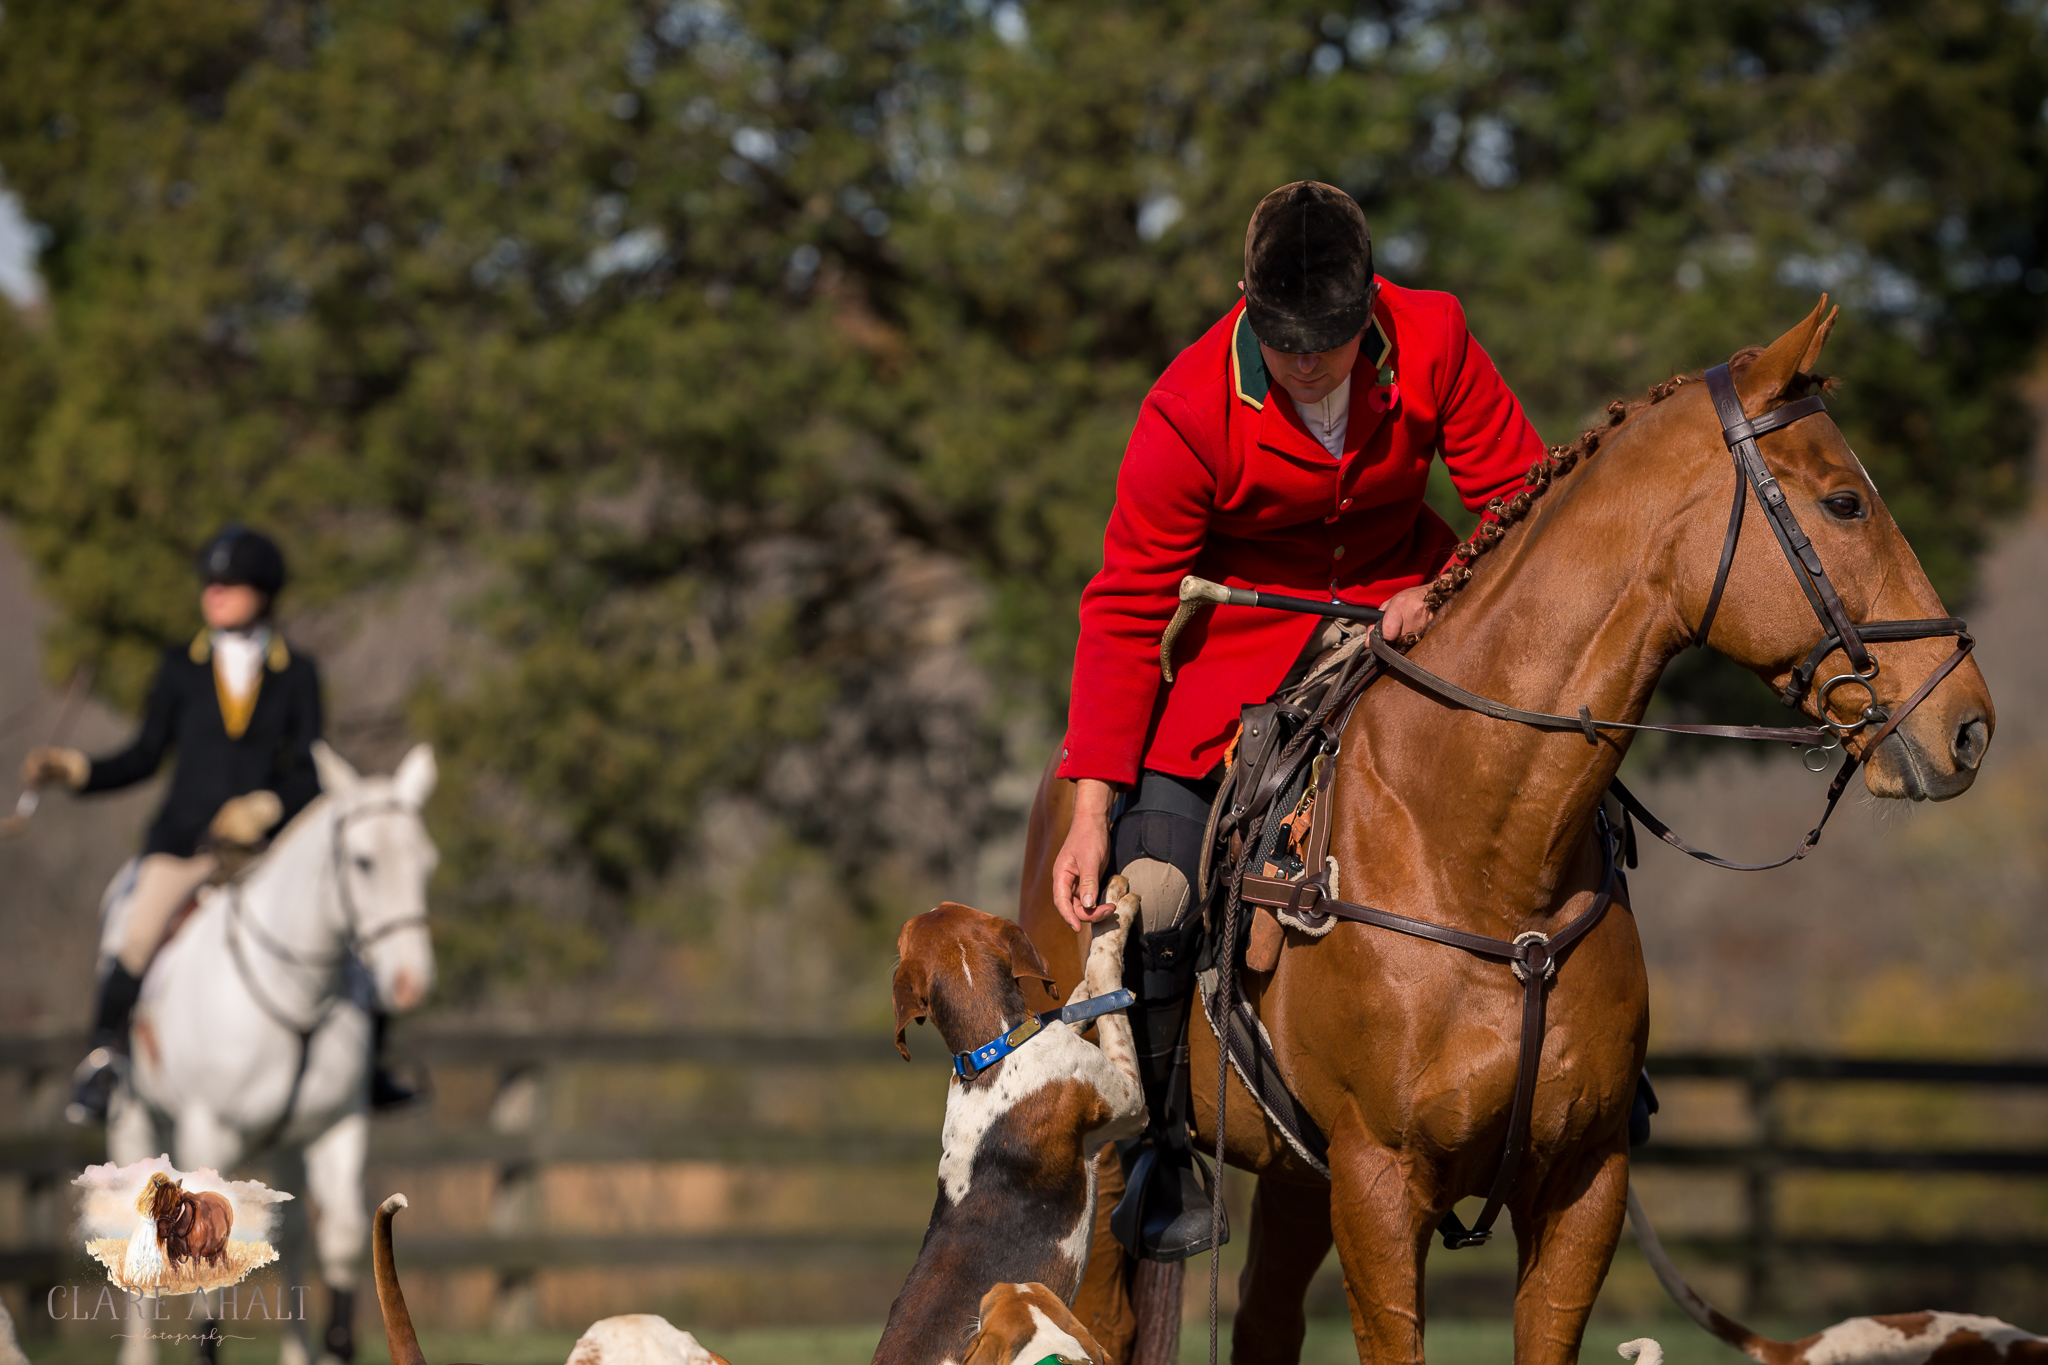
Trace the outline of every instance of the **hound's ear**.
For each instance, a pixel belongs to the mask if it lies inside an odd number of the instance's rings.
[[[393,781],[394,792],[401,802],[416,810],[422,808],[434,789],[437,779],[437,769],[432,745],[420,742],[407,753],[394,774]]]
[[[912,1022],[923,1023],[929,1014],[928,987],[928,974],[922,962],[906,958],[898,964],[893,978],[892,989],[895,1017],[895,1041],[897,1048],[906,1061],[910,1060],[905,1031]]]
[[[325,742],[316,740],[311,750],[322,792],[342,797],[354,790],[360,781],[358,772]]]
[[[1734,379],[1746,415],[1756,416],[1781,395],[1794,378],[1816,359],[1832,325],[1833,315],[1827,312],[1827,296],[1823,294],[1810,314],[1749,363]]]
[[[1010,967],[1013,977],[1020,979],[1032,977],[1044,982],[1048,989],[1052,988],[1054,979],[1035,946],[1021,927],[1013,922],[1005,921],[1010,950]]]

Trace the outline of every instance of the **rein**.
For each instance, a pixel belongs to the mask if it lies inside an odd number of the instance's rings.
[[[1411,685],[1462,709],[1537,729],[1580,732],[1594,746],[1605,731],[1655,732],[1800,745],[1812,756],[1840,746],[1845,753],[1818,822],[1791,854],[1774,862],[1743,865],[1694,848],[1658,819],[1616,778],[1609,786],[1625,812],[1618,832],[1598,805],[1594,817],[1602,862],[1601,884],[1589,909],[1554,935],[1530,930],[1510,940],[1465,931],[1335,898],[1326,865],[1335,749],[1352,710],[1378,670],[1360,671],[1334,687],[1293,743],[1321,734],[1323,766],[1310,781],[1319,791],[1305,862],[1312,871],[1298,880],[1238,872],[1229,888],[1218,992],[1227,1018],[1235,975],[1237,910],[1241,902],[1284,913],[1313,931],[1333,917],[1436,942],[1512,967],[1524,986],[1517,1074],[1506,1143],[1482,1212],[1470,1229],[1450,1210],[1438,1224],[1448,1250],[1485,1243],[1507,1199],[1528,1142],[1550,985],[1564,956],[1605,917],[1621,879],[1619,860],[1635,865],[1630,816],[1688,856],[1731,870],[1767,870],[1804,858],[1814,847],[1855,771],[1969,654],[1975,644],[1961,617],[1855,623],[1758,450],[1757,438],[1826,410],[1820,395],[1801,399],[1753,419],[1745,418],[1727,364],[1704,375],[1737,475],[1733,505],[1709,600],[1690,642],[1705,648],[1729,577],[1750,495],[1755,496],[1821,628],[1822,638],[1796,668],[1780,699],[1795,708],[1804,701],[1821,664],[1836,650],[1845,654],[1852,670],[1821,683],[1816,696],[1819,724],[1793,727],[1637,723],[1597,719],[1582,705],[1574,716],[1527,710],[1480,696],[1407,659],[1373,628],[1366,641],[1373,661]],[[1893,713],[1876,701],[1873,684],[1881,669],[1865,643],[1907,641],[1956,636],[1955,648]],[[1172,637],[1202,602],[1361,618],[1371,609],[1224,587],[1189,575],[1180,585],[1180,605],[1161,647],[1162,672],[1170,679]],[[1871,701],[1851,723],[1834,720],[1829,699],[1836,688],[1852,684],[1862,686]],[[1259,814],[1258,795],[1281,783],[1275,774],[1259,784],[1259,794],[1229,811],[1231,824]],[[1342,697],[1343,717],[1333,734],[1326,723]],[[1230,1043],[1219,1024],[1219,1061],[1227,1061]],[[1219,1075],[1217,1129],[1221,1148],[1223,1085]],[[1847,740],[1867,730],[1859,752],[1849,752]]]
[[[310,1059],[310,1042],[332,1016],[340,995],[327,987],[315,998],[313,1020],[303,1024],[275,1002],[259,984],[242,945],[245,934],[283,967],[329,972],[362,949],[399,930],[426,925],[426,915],[400,917],[379,926],[367,935],[360,930],[360,911],[350,891],[342,839],[348,825],[358,819],[410,810],[402,802],[384,799],[343,813],[334,821],[329,861],[347,932],[339,952],[317,956],[302,954],[277,940],[247,913],[243,890],[246,872],[225,884],[229,899],[226,935],[231,959],[246,990],[266,1015],[298,1039],[298,1060],[284,1106],[252,1151],[263,1151],[276,1143],[287,1126],[301,1090]]]

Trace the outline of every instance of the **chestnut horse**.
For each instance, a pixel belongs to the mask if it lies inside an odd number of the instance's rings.
[[[1231,1356],[1240,1365],[1298,1359],[1306,1286],[1334,1242],[1340,1258],[1359,1358],[1382,1365],[1423,1359],[1423,1271],[1433,1229],[1458,1199],[1485,1193],[1501,1160],[1515,1083],[1522,986],[1506,967],[1436,943],[1352,922],[1314,940],[1291,931],[1272,973],[1244,977],[1290,1088],[1329,1138],[1329,1181],[1318,1178],[1279,1137],[1233,1071],[1225,1106],[1228,1161],[1258,1174]],[[1526,709],[1640,720],[1667,663],[1689,644],[1713,589],[1727,526],[1732,463],[1705,383],[1670,380],[1580,440],[1576,472],[1559,478],[1478,562],[1409,657],[1477,694]],[[1593,815],[1628,746],[1627,733],[1548,732],[1486,717],[1390,677],[1367,689],[1343,736],[1332,840],[1345,898],[1500,939],[1564,928],[1592,904],[1602,871]],[[1648,1030],[1646,969],[1625,893],[1562,965],[1551,995],[1527,1147],[1508,1202],[1518,1246],[1514,1358],[1523,1365],[1573,1361],[1623,1223],[1628,1177],[1627,1119]],[[1856,621],[1947,615],[1841,431],[1822,413],[1761,437],[1762,453]],[[1994,722],[1990,697],[1975,663],[1965,659],[1868,755],[1863,780],[1877,797],[1946,800],[1970,787]],[[1777,687],[1821,636],[1785,556],[1752,507],[1711,630],[1711,645]],[[1079,977],[1082,941],[1053,910],[1050,867],[1072,814],[1072,785],[1047,771],[1033,816],[1020,918],[1066,992]],[[1766,349],[1740,352],[1730,364],[1744,412],[1752,417],[1804,394],[1830,323],[1820,307]],[[1121,1259],[1100,1230],[1076,1313],[1127,1363],[1135,1326]],[[1946,660],[1951,640],[1876,644],[1875,701],[1894,710]],[[1195,1124],[1204,1150],[1214,1143],[1216,1041],[1211,1027],[1191,1027]],[[1870,698],[1844,687],[1833,700],[1844,726]]]

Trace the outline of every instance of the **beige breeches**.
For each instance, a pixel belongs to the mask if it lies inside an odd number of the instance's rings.
[[[166,854],[147,854],[140,862],[118,953],[119,962],[129,973],[140,977],[161,942],[168,924],[179,907],[212,876],[219,863],[210,852],[187,858]]]

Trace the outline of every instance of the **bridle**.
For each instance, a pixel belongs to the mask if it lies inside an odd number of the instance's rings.
[[[1368,636],[1369,653],[1330,692],[1292,743],[1323,746],[1313,782],[1319,788],[1306,865],[1315,871],[1297,880],[1236,871],[1228,886],[1223,920],[1227,959],[1234,966],[1239,902],[1282,912],[1313,928],[1332,916],[1432,941],[1514,967],[1524,989],[1516,1082],[1504,1150],[1478,1220],[1468,1229],[1452,1210],[1438,1226],[1448,1249],[1485,1243],[1509,1195],[1527,1142],[1546,1019],[1546,1000],[1560,962],[1606,914],[1620,881],[1619,862],[1635,865],[1631,816],[1674,847],[1701,861],[1732,870],[1767,870],[1804,858],[1814,847],[1855,771],[1971,652],[1974,642],[1961,617],[1855,623],[1757,447],[1758,438],[1826,410],[1819,394],[1798,400],[1751,419],[1745,417],[1727,364],[1707,369],[1704,378],[1737,473],[1733,502],[1712,589],[1690,643],[1705,647],[1728,581],[1750,497],[1753,493],[1821,627],[1822,637],[1794,670],[1780,698],[1795,708],[1807,698],[1821,664],[1837,650],[1847,655],[1851,671],[1828,678],[1815,693],[1818,725],[1798,727],[1651,724],[1598,720],[1582,705],[1575,716],[1518,709],[1471,692],[1410,661],[1373,627]],[[1460,708],[1540,729],[1580,732],[1596,746],[1605,730],[1646,731],[1792,743],[1820,753],[1839,747],[1845,752],[1819,820],[1792,854],[1771,863],[1740,864],[1692,847],[1655,816],[1616,778],[1609,786],[1625,813],[1617,831],[1599,806],[1593,812],[1603,872],[1589,909],[1552,934],[1531,931],[1506,939],[1459,930],[1334,897],[1326,867],[1335,749],[1360,698],[1382,668]],[[1873,684],[1881,670],[1867,643],[1904,641],[1955,636],[1956,647],[1893,712],[1876,700]],[[1368,618],[1368,609],[1286,599],[1189,580],[1181,585],[1182,606],[1197,601],[1231,602]],[[1236,971],[1219,973],[1217,1156],[1223,1155],[1223,1084],[1229,1048],[1222,1019],[1230,1013]],[[1837,721],[1829,707],[1834,690],[1854,683],[1870,700],[1852,722]],[[1256,819],[1257,811],[1238,806],[1232,820]],[[1849,751],[1848,740],[1865,734],[1859,753]],[[1230,790],[1228,783],[1218,797],[1219,811]]]
[[[1575,716],[1528,711],[1483,698],[1414,663],[1375,632],[1369,646],[1383,665],[1408,681],[1464,709],[1542,729],[1577,730],[1596,744],[1603,729],[1791,743],[1807,749],[1807,767],[1823,771],[1826,752],[1841,748],[1845,759],[1831,782],[1820,818],[1792,854],[1768,863],[1739,863],[1693,847],[1661,821],[1616,777],[1609,787],[1626,812],[1665,842],[1696,859],[1730,870],[1765,871],[1805,858],[1812,850],[1857,769],[1970,653],[1975,644],[1962,617],[1854,623],[1757,446],[1757,439],[1826,409],[1821,395],[1806,397],[1751,419],[1745,417],[1726,363],[1706,370],[1704,378],[1737,473],[1734,494],[1718,568],[1700,622],[1691,632],[1691,644],[1705,648],[1728,581],[1752,493],[1821,627],[1822,638],[1793,670],[1779,700],[1796,709],[1813,689],[1813,679],[1826,658],[1839,650],[1847,656],[1852,671],[1828,678],[1815,692],[1819,722],[1814,726],[1780,727],[1635,723],[1595,719],[1583,705]],[[1867,642],[1898,642],[1954,635],[1957,647],[1894,712],[1877,702],[1873,685],[1881,670]],[[1837,721],[1829,706],[1834,690],[1852,684],[1862,687],[1871,701],[1852,722]],[[1858,753],[1849,751],[1846,741],[1873,726]]]
[[[1761,457],[1756,438],[1826,410],[1818,393],[1746,419],[1727,364],[1706,370],[1704,379],[1737,473],[1727,531],[1713,586],[1691,643],[1705,649],[1725,587],[1752,492],[1821,628],[1822,637],[1794,670],[1779,698],[1789,708],[1802,704],[1822,663],[1834,652],[1844,652],[1851,670],[1822,682],[1815,696],[1823,750],[1841,747],[1845,758],[1830,786],[1821,818],[1793,853],[1773,863],[1739,864],[1693,848],[1647,811],[1618,779],[1610,785],[1621,804],[1663,840],[1698,860],[1733,870],[1767,870],[1805,857],[1812,849],[1855,772],[1975,647],[1964,619],[1956,617],[1854,623],[1822,565],[1819,554],[1801,528],[1780,485]],[[1865,642],[1896,642],[1955,636],[1956,646],[1894,713],[1877,701],[1873,684],[1881,669]],[[1831,709],[1831,694],[1841,685],[1861,686],[1870,702],[1852,722],[1837,721]],[[1846,740],[1876,725],[1857,753],[1849,751]]]
[[[254,1150],[266,1149],[280,1137],[296,1104],[308,1064],[311,1039],[327,1022],[341,996],[330,987],[316,1000],[314,1017],[308,1022],[300,1021],[268,995],[251,969],[242,943],[245,935],[273,959],[286,967],[328,974],[353,955],[394,933],[428,924],[426,914],[397,917],[364,934],[360,909],[350,889],[344,838],[348,827],[356,821],[394,813],[416,813],[412,807],[394,799],[383,799],[345,811],[336,817],[330,839],[329,861],[346,932],[342,947],[332,954],[304,955],[279,941],[247,914],[243,891],[244,874],[231,879],[224,888],[229,896],[226,932],[230,957],[246,990],[264,1013],[299,1040],[299,1059],[284,1106]]]

